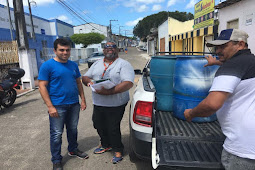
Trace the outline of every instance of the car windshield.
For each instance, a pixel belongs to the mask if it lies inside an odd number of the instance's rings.
[[[91,56],[91,57],[104,56],[104,54],[102,53],[93,53]]]

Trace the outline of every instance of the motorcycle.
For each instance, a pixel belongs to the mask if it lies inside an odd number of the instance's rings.
[[[4,79],[2,83],[0,83],[0,109],[2,109],[2,106],[6,108],[7,108],[13,105],[16,99],[17,95],[15,88],[17,89],[21,89],[20,88],[21,83],[20,78],[24,76],[25,72],[23,69],[19,68],[13,68],[8,70],[8,74]]]

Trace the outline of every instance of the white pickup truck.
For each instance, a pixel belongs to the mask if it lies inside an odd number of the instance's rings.
[[[130,108],[129,127],[130,125],[130,148],[129,155],[131,160],[134,160],[138,158],[143,159],[151,159],[153,168],[162,167],[166,167],[204,169],[223,169],[221,162],[221,157],[222,145],[225,138],[221,131],[218,121],[196,123],[198,122],[188,122],[174,117],[171,111],[161,111],[157,109],[157,103],[159,99],[156,96],[157,91],[150,77],[151,70],[149,61],[143,70],[137,86],[134,92]]]

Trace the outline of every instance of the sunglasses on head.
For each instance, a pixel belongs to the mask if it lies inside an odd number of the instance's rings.
[[[118,47],[114,44],[107,44],[103,47],[106,48],[116,48]]]

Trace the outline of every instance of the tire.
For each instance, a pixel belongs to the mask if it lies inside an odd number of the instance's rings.
[[[93,63],[88,63],[88,68],[90,68]]]
[[[3,98],[1,102],[1,105],[5,107],[6,108],[7,108],[11,106],[12,106],[16,99],[17,94],[15,90],[14,89],[10,89],[10,90],[6,92],[4,97]]]
[[[129,140],[129,155],[130,161],[134,163],[138,161],[139,159],[136,155],[133,149],[132,144],[132,138],[130,133]]]

